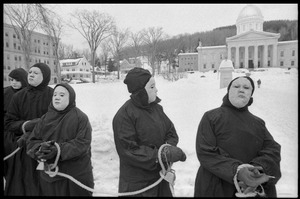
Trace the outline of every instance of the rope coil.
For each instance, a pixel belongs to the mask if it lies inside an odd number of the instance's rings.
[[[162,162],[161,155],[162,150],[165,146],[169,146],[169,144],[164,144],[159,148],[158,153],[158,159],[162,169],[159,173],[161,177],[155,182],[152,184],[140,190],[135,191],[131,192],[112,194],[114,193],[107,193],[101,192],[101,193],[105,195],[120,196],[127,196],[136,195],[144,192],[156,186],[164,179],[169,182],[170,188],[173,196],[174,194],[174,188],[173,188],[175,177],[175,172],[173,180],[169,180],[167,174],[170,172],[174,172],[169,165],[168,169],[167,170]],[[95,192],[100,193],[100,192],[87,186],[83,184],[70,175],[59,172],[57,171],[59,170],[57,165],[61,150],[60,151],[60,147],[56,142],[54,143],[57,148],[58,152],[54,163],[49,165],[44,171],[51,177],[55,177],[56,175],[61,176],[67,178],[75,183],[81,187],[91,192]],[[55,169],[55,172],[50,170]]]
[[[166,144],[161,145],[158,151],[158,158],[160,165],[162,169],[159,173],[160,177],[157,181],[150,185],[140,190],[135,191],[131,192],[112,194],[114,193],[107,193],[101,192],[101,193],[105,195],[118,196],[127,196],[136,195],[144,192],[158,185],[163,179],[170,183],[169,184],[173,197],[174,195],[174,190],[175,172],[172,168],[171,170],[172,162],[170,165],[167,161],[168,168],[166,169],[162,161],[161,155],[162,153],[163,147],[171,145],[166,143]],[[55,141],[54,144],[57,148],[57,154],[54,163],[46,166],[44,165],[45,161],[38,161],[39,165],[37,166],[37,170],[42,170],[51,177],[55,177],[56,175],[61,176],[67,178],[75,183],[81,187],[91,192],[95,192],[100,193],[100,192],[87,186],[83,184],[70,175],[59,172],[59,168],[57,165],[60,155],[61,151],[60,146]],[[19,146],[17,149],[10,154],[8,156],[4,157],[4,161],[11,157],[21,149]]]

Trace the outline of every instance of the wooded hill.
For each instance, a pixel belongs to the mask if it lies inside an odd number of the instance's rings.
[[[198,47],[199,39],[202,43],[202,46],[211,46],[226,45],[226,38],[236,35],[236,28],[235,24],[230,26],[219,27],[212,30],[213,31],[198,32],[191,34],[181,34],[168,39],[166,39],[160,42],[158,53],[163,54],[167,51],[170,52],[170,49],[165,48],[173,48],[176,52],[173,54],[177,54],[181,52],[185,53],[190,52],[197,52],[196,48]],[[276,33],[280,33],[279,41],[283,41],[296,40],[298,39],[298,20],[275,20],[271,21],[265,21],[263,24],[263,31],[268,32]],[[125,58],[134,57],[134,51],[132,47],[128,47],[124,52],[123,56]],[[143,45],[141,48],[144,49]]]

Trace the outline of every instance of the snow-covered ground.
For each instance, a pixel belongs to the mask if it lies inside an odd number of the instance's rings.
[[[164,79],[160,76],[155,77],[158,90],[158,95],[162,100],[160,104],[164,107],[165,112],[173,122],[179,136],[179,142],[178,146],[184,150],[187,155],[187,161],[173,164],[173,169],[176,169],[175,193],[175,197],[193,197],[194,189],[194,183],[197,171],[200,164],[196,156],[195,147],[195,141],[198,125],[204,112],[217,107],[221,105],[223,96],[226,94],[226,88],[219,89],[220,81],[218,73],[208,72],[204,73],[196,72],[193,74],[189,74],[177,81],[172,82]],[[281,165],[282,177],[277,184],[278,197],[298,197],[298,69],[292,69],[268,68],[263,71],[252,71],[251,76],[254,81],[261,79],[262,83],[261,88],[256,88],[253,95],[254,103],[248,108],[251,112],[264,120],[268,129],[276,141],[281,144]],[[117,194],[118,190],[119,160],[115,149],[112,126],[112,119],[117,111],[129,97],[127,89],[122,77],[120,80],[116,79],[108,81],[102,80],[96,83],[76,84],[71,84],[76,92],[76,102],[78,107],[87,114],[91,123],[93,129],[92,140],[92,159],[94,170],[95,189],[94,196],[110,196],[105,193]],[[246,74],[239,71],[233,72],[233,77],[241,76]]]

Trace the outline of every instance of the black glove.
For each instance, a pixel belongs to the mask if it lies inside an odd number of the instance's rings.
[[[28,132],[28,131],[31,132],[34,128],[36,124],[40,121],[40,118],[35,118],[35,119],[27,121],[27,122],[24,127],[25,131]]]
[[[54,144],[55,141],[49,141],[41,143],[39,149],[35,154],[35,156],[39,159],[47,159],[45,160],[53,158],[56,154],[57,153],[57,149],[55,145]]]
[[[247,186],[254,187],[256,187],[263,183],[268,181],[269,179],[269,178],[266,174],[258,172],[260,171],[258,170],[262,168],[260,167],[245,167],[241,169],[240,169],[237,175],[237,179],[240,181],[244,182]]]
[[[185,154],[179,147],[173,146],[169,145],[171,146],[166,146],[163,148],[161,156],[162,156],[162,161],[165,162],[173,162],[182,161],[182,162],[186,160],[186,156]]]

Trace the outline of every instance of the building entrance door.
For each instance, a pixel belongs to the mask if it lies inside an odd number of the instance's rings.
[[[248,60],[248,68],[254,68],[253,60]]]

